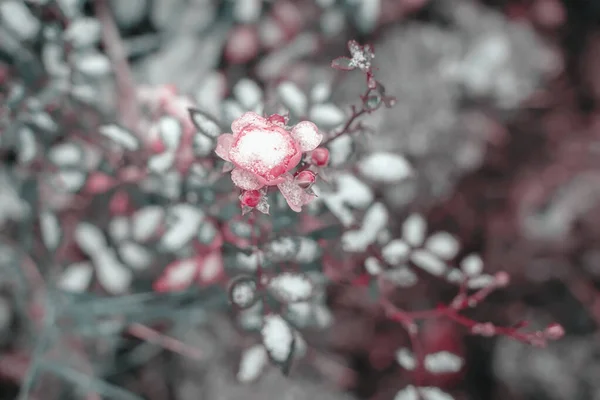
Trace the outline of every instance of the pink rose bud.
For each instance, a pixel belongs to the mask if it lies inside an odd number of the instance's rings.
[[[316,180],[316,175],[312,171],[306,170],[305,171],[301,171],[295,178],[296,183],[301,187],[301,188],[306,189],[310,188],[314,183]]]
[[[244,191],[240,197],[241,204],[244,206],[250,207],[252,208],[256,207],[259,203],[261,199],[262,195],[258,190],[250,190],[248,191]]]
[[[557,323],[553,323],[546,328],[544,332],[547,338],[554,340],[555,340],[559,339],[563,337],[565,333],[564,329],[561,325]]]
[[[314,164],[320,167],[323,167],[327,165],[329,160],[329,153],[328,149],[323,147],[319,147],[314,150],[311,155],[311,159]]]

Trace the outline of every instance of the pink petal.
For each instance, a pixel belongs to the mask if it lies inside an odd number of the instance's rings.
[[[232,131],[234,136],[236,136],[245,128],[250,125],[260,128],[265,128],[269,127],[269,124],[265,118],[254,112],[247,112],[232,122]]]
[[[303,152],[311,151],[318,147],[322,140],[323,136],[318,130],[318,129],[314,123],[307,121],[302,121],[295,125],[291,133],[293,138],[298,142]]]
[[[215,151],[217,155],[226,161],[230,161],[229,158],[229,154],[232,144],[234,140],[234,135],[230,134],[221,134],[217,140],[217,146]]]
[[[235,168],[231,173],[231,177],[234,184],[238,187],[244,190],[256,190],[261,188],[264,186],[264,182],[260,178],[248,171],[244,170],[240,168]]]
[[[307,193],[294,182],[294,179],[290,173],[284,176],[286,178],[284,182],[278,185],[280,191],[286,200],[291,209],[296,212],[300,212],[303,205],[308,204],[315,196]]]

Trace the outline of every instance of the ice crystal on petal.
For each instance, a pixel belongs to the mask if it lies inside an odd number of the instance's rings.
[[[259,189],[264,185],[257,176],[245,170],[239,168],[235,168],[231,173],[231,177],[234,184],[238,187],[244,190],[254,190]]]

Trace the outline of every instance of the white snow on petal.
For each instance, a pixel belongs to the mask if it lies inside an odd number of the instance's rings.
[[[94,77],[102,76],[108,74],[111,70],[111,65],[109,59],[104,55],[100,53],[90,53],[77,58],[75,62],[75,67],[82,73],[89,76]]]
[[[74,233],[74,238],[77,244],[83,252],[92,257],[98,254],[104,253],[106,251],[107,245],[105,238],[99,228],[92,224],[87,222],[80,222],[77,226]]]
[[[359,172],[366,178],[379,183],[396,183],[412,175],[412,167],[404,157],[393,153],[385,152],[377,152],[369,155],[360,161],[359,160],[358,166]]]
[[[89,262],[81,262],[79,263],[75,263],[67,266],[58,279],[57,286],[60,289],[68,292],[79,293],[86,291],[90,284],[93,276],[93,265]]]
[[[455,257],[458,252],[459,248],[459,243],[457,239],[449,233],[445,232],[437,232],[428,238],[425,243],[424,247],[439,257],[447,260]]]
[[[101,26],[98,20],[94,18],[84,17],[80,17],[70,23],[64,33],[64,38],[76,47],[85,47],[93,45],[98,42],[101,32]]]
[[[400,348],[396,353],[396,359],[399,365],[405,369],[409,370],[413,370],[416,366],[416,361],[411,351],[407,348]]]
[[[446,271],[447,267],[445,263],[437,257],[429,252],[425,250],[418,249],[413,251],[410,258],[413,263],[422,269],[433,275],[438,276],[443,275]]]
[[[126,264],[134,269],[139,270],[144,269],[149,266],[152,261],[152,254],[146,248],[141,245],[137,243],[131,242],[126,242],[118,246],[119,254],[121,258]]]
[[[322,142],[323,136],[318,130],[318,129],[314,123],[307,121],[302,121],[297,124],[293,128],[291,133],[294,138],[299,144],[302,151],[312,151]]]
[[[118,145],[128,150],[135,150],[139,147],[139,143],[137,138],[133,134],[127,130],[119,126],[114,124],[100,126],[99,133],[104,136],[111,140]]]
[[[56,250],[56,249],[60,243],[61,237],[61,230],[60,223],[56,215],[50,212],[45,211],[40,213],[40,226],[42,238],[45,245],[47,249],[52,250]]]
[[[300,117],[305,116],[307,112],[307,99],[305,94],[292,82],[287,81],[280,84],[277,89],[278,94],[282,102],[295,116]]]
[[[269,281],[268,287],[278,298],[287,303],[300,302],[308,300],[313,292],[313,284],[307,276],[301,274],[289,272],[285,272],[276,276]]]
[[[79,164],[83,159],[83,152],[81,148],[75,144],[71,143],[64,143],[52,147],[49,151],[48,156],[49,160],[53,163],[57,165],[64,166],[71,166]]]
[[[410,247],[407,243],[400,239],[395,239],[386,244],[382,249],[382,256],[388,263],[392,265],[396,265],[406,260],[409,255],[410,251]]]
[[[466,275],[470,277],[474,277],[480,275],[483,269],[483,262],[481,258],[478,254],[470,254],[461,261],[460,266],[463,271]]]
[[[336,127],[340,125],[345,121],[346,117],[344,113],[340,108],[333,104],[329,103],[323,104],[316,104],[311,108],[309,117],[311,121],[318,125],[323,127],[330,128]]]
[[[407,218],[403,224],[402,229],[402,237],[409,245],[414,246],[421,246],[425,238],[425,232],[427,227],[425,219],[421,215],[417,214],[412,214]]]
[[[169,251],[177,250],[189,242],[196,234],[201,224],[204,219],[204,215],[200,209],[188,204],[178,204],[171,208],[170,213],[175,217],[176,221],[165,233],[161,239],[160,244],[162,247]]]
[[[168,150],[174,150],[178,148],[181,138],[183,131],[180,123],[175,117],[166,116],[161,118],[159,122],[159,129],[161,138]]]
[[[447,351],[441,351],[439,352],[433,353],[426,355],[424,362],[425,369],[433,373],[439,374],[443,373],[458,372],[462,367],[464,362],[462,358],[455,354],[451,353]]]
[[[28,40],[33,39],[39,31],[40,27],[40,21],[31,13],[22,0],[4,0],[0,6],[0,19],[5,26],[18,35],[21,39]]]
[[[258,85],[253,81],[247,78],[243,78],[233,87],[233,92],[238,101],[248,110],[254,109],[261,101],[263,96],[262,91]],[[237,3],[243,3],[242,1]],[[251,1],[247,2],[250,3]]]
[[[148,240],[151,236],[155,234],[160,225],[163,221],[165,216],[165,211],[163,207],[159,206],[146,206],[136,211],[132,217],[132,236],[134,240],[141,242]]]
[[[263,324],[261,332],[263,343],[268,353],[275,362],[282,363],[286,362],[290,357],[294,340],[294,332],[287,322],[280,316],[276,314],[269,314],[263,317]]]
[[[105,290],[112,294],[123,294],[128,290],[133,279],[133,272],[121,263],[116,256],[114,250],[106,248],[105,249],[97,253],[93,256],[93,261],[96,267],[96,270],[98,281]]]
[[[262,344],[257,344],[245,350],[242,355],[237,376],[238,381],[245,383],[254,381],[258,378],[268,362],[268,356],[266,350]]]

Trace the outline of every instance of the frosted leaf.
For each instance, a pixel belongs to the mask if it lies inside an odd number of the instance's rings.
[[[480,256],[476,254],[470,254],[461,261],[460,266],[463,271],[466,275],[470,277],[474,277],[480,275],[483,269],[483,262]]]
[[[183,132],[180,122],[176,118],[172,117],[162,117],[158,123],[161,138],[168,150],[176,150],[180,143]]]
[[[4,0],[0,6],[0,18],[3,24],[22,39],[29,40],[33,39],[38,33],[40,29],[40,22],[29,10],[21,0]]]
[[[95,44],[99,41],[101,32],[101,26],[98,20],[94,18],[84,17],[80,17],[70,23],[64,33],[64,38],[76,47],[87,47]]]
[[[145,269],[149,266],[152,261],[153,255],[144,247],[137,243],[131,242],[126,242],[119,245],[118,250],[119,254],[121,258],[126,264],[134,269],[139,270]]]
[[[222,102],[222,108],[223,108],[222,112],[224,119],[228,121],[232,121],[242,116],[245,111],[241,105],[237,101],[228,99]]]
[[[208,255],[202,260],[202,264],[199,273],[198,277],[199,283],[204,284],[209,284],[213,283],[218,279],[221,274],[223,270],[223,263],[220,251],[214,251]]]
[[[48,156],[49,160],[56,165],[61,166],[72,166],[77,165],[83,161],[83,153],[82,149],[78,145],[71,143],[64,143],[52,147],[49,151]]]
[[[317,125],[322,126],[329,128],[337,127],[345,121],[346,117],[344,113],[340,108],[335,105],[330,103],[324,104],[317,104],[312,107],[310,111],[310,120],[317,124]]]
[[[210,244],[214,241],[218,234],[218,231],[215,225],[212,221],[207,221],[203,224],[202,224],[198,231],[197,238],[200,243],[206,244]]]
[[[459,243],[457,239],[449,233],[445,232],[438,232],[428,238],[425,243],[424,247],[439,257],[447,260],[455,257],[459,250]]]
[[[128,217],[116,217],[112,219],[109,223],[108,229],[110,237],[115,241],[121,241],[127,239],[130,235],[130,223]]]
[[[44,244],[48,250],[52,251],[57,249],[60,243],[62,234],[59,220],[55,214],[50,212],[45,211],[40,213],[40,225],[41,233]]]
[[[122,264],[119,261],[113,249],[105,248],[93,255],[93,261],[96,266],[97,277],[98,281],[105,290],[112,294],[123,294],[128,290],[133,279],[132,271]]]
[[[210,154],[214,147],[211,139],[200,133],[194,135],[193,143],[194,153],[198,156],[204,157]]]
[[[249,255],[240,252],[236,256],[236,263],[239,268],[252,271],[256,270],[260,261],[264,258],[261,252],[255,252]]]
[[[462,271],[457,269],[453,269],[448,272],[448,273],[446,277],[447,280],[452,283],[461,283],[464,279],[464,275]]]
[[[81,189],[85,183],[87,178],[85,172],[75,169],[66,169],[58,172],[51,180],[51,184],[55,189],[71,193],[75,193]]]
[[[308,263],[312,262],[316,260],[320,254],[320,247],[318,243],[314,240],[305,237],[301,237],[299,240],[300,247],[296,255],[296,261],[300,263]]]
[[[494,284],[496,281],[495,277],[490,275],[487,275],[483,274],[485,275],[480,275],[469,279],[468,283],[468,287],[471,289],[481,289],[489,286]]]
[[[383,275],[385,279],[391,282],[400,287],[406,288],[414,286],[418,281],[418,277],[410,268],[406,267],[402,267],[384,271]]]
[[[36,112],[31,115],[31,122],[41,129],[47,131],[53,132],[57,130],[58,126],[51,116],[46,112]]]
[[[317,326],[321,328],[325,328],[331,326],[333,320],[333,316],[330,310],[322,305],[317,305],[314,310],[314,315]]]
[[[75,241],[81,250],[90,256],[94,256],[99,253],[105,253],[107,245],[104,235],[97,226],[87,222],[82,222],[77,225],[74,234]]]
[[[394,400],[453,400],[452,396],[444,392],[440,389],[435,387],[424,387],[416,388],[412,385],[408,385],[408,386],[398,392],[394,398]],[[420,392],[421,396],[418,396]]]
[[[37,143],[33,131],[27,127],[22,127],[19,132],[19,162],[23,164],[27,163],[33,160],[37,153]]]
[[[355,18],[357,25],[362,32],[370,32],[373,30],[377,23],[381,13],[381,0],[361,0],[356,11],[356,18]]]
[[[343,135],[329,142],[330,158],[330,166],[338,166],[342,164],[348,160],[353,152],[353,138],[349,135]]]
[[[368,179],[380,183],[396,183],[412,175],[413,171],[411,166],[404,157],[393,153],[385,152],[377,152],[369,155],[358,163],[358,167],[361,174]]]
[[[193,206],[186,204],[180,204],[172,207],[170,211],[176,221],[175,223],[171,225],[160,240],[160,244],[165,250],[170,251],[176,250],[182,247],[190,241],[196,234],[204,218],[202,211]]]
[[[282,103],[296,116],[299,117],[305,116],[307,112],[307,100],[306,96],[294,83],[290,82],[283,82],[278,86],[277,91]]]
[[[126,149],[131,151],[135,150],[139,148],[139,142],[135,135],[129,131],[115,124],[103,125],[105,126],[100,127],[99,132],[102,135],[106,137],[118,145]]]
[[[330,84],[323,82],[318,83],[312,88],[310,96],[312,101],[315,103],[322,103],[326,101],[331,95],[331,88]],[[311,120],[315,122],[311,116]]]
[[[214,118],[203,112],[197,109],[189,109],[190,117],[193,123],[200,133],[212,138],[216,138],[221,133],[221,129],[218,124],[214,119]]]
[[[155,234],[156,234],[159,227],[163,221],[165,216],[165,211],[163,207],[159,206],[146,206],[136,211],[132,217],[132,235],[133,239],[139,242],[143,242],[147,240]]]
[[[236,21],[244,24],[248,24],[256,22],[260,16],[262,9],[262,0],[246,0],[235,2],[233,8],[233,16]]]
[[[288,205],[293,211],[297,212],[301,212],[303,206],[309,203],[314,197],[314,195],[309,194],[297,184],[295,183],[293,178],[290,174],[286,174],[284,182],[277,185],[277,186],[281,193],[284,197]]]
[[[412,353],[409,349],[405,348],[400,348],[396,353],[396,359],[399,365],[405,369],[409,370],[413,370],[416,366],[416,361]]]
[[[463,359],[455,354],[451,353],[447,351],[441,351],[436,353],[428,354],[425,358],[424,363],[425,369],[433,373],[439,374],[443,373],[458,372],[462,368],[464,363]]]
[[[82,73],[89,76],[93,77],[97,77],[105,75],[111,72],[111,65],[109,59],[104,55],[100,53],[88,53],[90,54],[81,55],[75,62],[75,67]]]
[[[152,156],[148,161],[148,167],[152,172],[160,174],[165,172],[169,170],[173,165],[175,161],[176,155],[178,153],[171,151],[166,151],[166,152]]]
[[[427,227],[425,219],[421,215],[417,214],[412,214],[407,218],[403,224],[402,229],[402,234],[403,238],[409,245],[414,246],[420,246],[423,242],[425,238],[425,232]]]
[[[256,288],[256,284],[252,278],[248,277],[240,277],[233,280],[230,286],[229,295],[230,301],[237,307],[241,309],[246,309],[252,306],[256,302],[257,298]]]
[[[435,276],[439,276],[443,275],[446,271],[447,267],[445,263],[441,260],[429,252],[425,250],[418,249],[413,251],[410,258],[413,263],[417,266],[431,274]]]
[[[225,91],[226,82],[222,73],[216,72],[212,72],[207,74],[201,85],[196,93],[195,98],[199,108],[205,110],[211,115],[215,116],[217,119],[221,117],[220,114],[221,110],[220,110],[222,98]]]
[[[269,355],[273,361],[279,364],[287,364],[291,358],[294,348],[295,335],[292,329],[289,325],[280,315],[274,314],[269,314],[263,317],[263,325],[261,331],[262,341]]]
[[[404,261],[408,258],[410,251],[410,247],[407,243],[400,239],[394,239],[382,248],[382,257],[391,265],[396,265]]]
[[[268,259],[273,262],[290,261],[294,260],[299,250],[300,245],[299,238],[295,237],[281,237],[283,238],[276,239],[268,243],[265,247],[265,254]]]
[[[233,87],[233,92],[238,101],[248,110],[253,110],[261,101],[263,95],[262,91],[258,85],[253,81],[247,78],[243,78]]]
[[[294,331],[294,336],[295,340],[294,347],[294,356],[297,358],[301,357],[305,355],[308,347],[306,342],[299,331]]]
[[[189,259],[176,260],[167,266],[162,276],[154,284],[154,289],[159,292],[163,292],[184,289],[188,287],[195,279],[200,266],[198,258],[187,258]]]
[[[307,121],[302,121],[295,125],[291,132],[292,137],[297,141],[300,146],[301,150],[305,152],[314,150],[322,141],[323,137],[314,123]]]
[[[365,261],[364,265],[367,272],[371,275],[377,275],[381,273],[383,269],[381,264],[377,258],[373,257],[368,257]]]
[[[299,273],[285,272],[276,276],[269,281],[268,288],[277,298],[286,303],[300,302],[308,300],[311,296],[313,292],[313,284],[307,276]]]
[[[75,263],[67,266],[58,279],[57,286],[61,290],[74,293],[81,293],[87,290],[91,282],[93,275],[93,265],[89,262],[81,262],[79,263]]]
[[[371,243],[375,241],[378,235],[387,225],[389,214],[386,207],[383,204],[378,202],[373,204],[366,212],[362,222],[362,230],[369,233],[373,239]]]
[[[264,369],[268,362],[268,356],[266,350],[262,344],[257,344],[243,351],[237,375],[238,381],[245,383],[251,382],[256,380]]]

